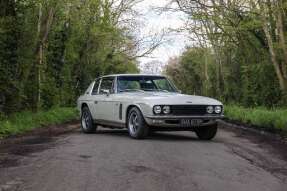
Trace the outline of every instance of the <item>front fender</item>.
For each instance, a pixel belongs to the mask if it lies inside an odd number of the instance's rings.
[[[127,104],[124,111],[123,116],[127,116],[128,114],[128,110],[133,107],[137,107],[141,112],[145,119],[145,116],[149,116],[153,115],[152,111],[152,107],[149,105],[145,103],[137,102],[133,102],[135,103]],[[126,119],[125,120],[126,122]]]

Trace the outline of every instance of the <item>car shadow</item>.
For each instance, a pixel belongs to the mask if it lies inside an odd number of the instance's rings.
[[[193,136],[192,133],[187,131],[186,134],[177,134],[177,132],[154,132],[150,133],[150,135],[146,138],[150,140],[161,141],[200,141],[200,140]]]
[[[164,132],[158,131],[160,132],[150,132],[149,135],[143,140],[162,141],[190,141],[207,142],[205,141],[200,140],[191,132],[186,131],[185,134],[178,134],[178,132]],[[129,135],[127,130],[123,129],[114,129],[108,130],[104,129],[100,129],[94,134],[109,136],[125,137],[129,138]]]
[[[128,136],[128,131],[123,129],[99,129],[101,130],[97,130],[96,133],[93,134],[96,134],[110,135],[113,136]]]

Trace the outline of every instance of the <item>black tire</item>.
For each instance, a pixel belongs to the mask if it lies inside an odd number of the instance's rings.
[[[94,124],[92,116],[88,107],[86,106],[85,105],[82,109],[81,120],[81,129],[83,133],[92,133],[96,132],[97,126],[98,125]]]
[[[135,139],[143,139],[148,135],[149,131],[148,125],[147,125],[143,116],[141,112],[137,107],[133,107],[133,108],[129,110],[126,124],[130,137],[134,138]]]
[[[218,126],[217,128],[217,124],[214,124],[214,125],[199,127],[198,126],[195,130],[195,132],[199,139],[204,140],[210,140],[214,138],[217,132]]]

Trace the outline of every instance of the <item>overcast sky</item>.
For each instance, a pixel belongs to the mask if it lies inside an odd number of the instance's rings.
[[[158,7],[164,7],[168,2],[168,0],[145,0],[138,4],[135,8],[137,12],[141,13],[141,15],[138,19],[141,24],[140,30],[138,36],[148,36],[151,34],[159,33],[163,30],[167,30],[170,28],[175,29],[180,27],[184,25],[184,14],[180,12],[165,12],[160,14],[153,8]],[[169,57],[180,55],[184,48],[187,44],[187,40],[183,34],[176,33],[178,34],[170,34],[164,38],[168,41],[155,50],[148,58],[140,58],[139,60],[141,64],[149,62],[153,60],[157,60],[166,63]]]

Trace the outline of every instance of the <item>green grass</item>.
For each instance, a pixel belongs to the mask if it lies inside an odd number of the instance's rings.
[[[245,108],[245,107],[230,105],[232,106],[225,106],[225,116],[230,119],[233,120],[239,121],[247,124],[254,125],[259,128],[274,132],[281,132],[286,135],[287,135],[287,109],[267,109],[263,107],[253,108]]]
[[[54,108],[47,111],[42,111],[35,113],[28,111],[27,111],[16,113],[10,116],[5,119],[0,120],[0,138],[6,137],[6,136],[19,134],[37,128],[49,125],[63,123],[73,119],[76,119],[78,114],[75,108],[70,108],[66,107],[64,108]]]

